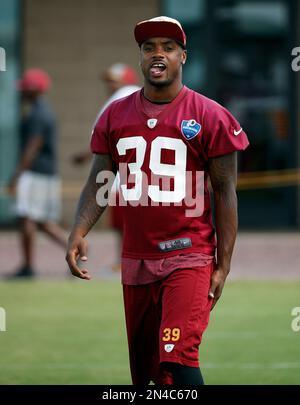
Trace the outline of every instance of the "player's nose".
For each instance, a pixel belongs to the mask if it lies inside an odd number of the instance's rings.
[[[153,53],[152,58],[152,63],[155,62],[165,62],[165,57],[163,52],[161,51],[157,51]]]
[[[152,58],[161,58],[163,59],[165,55],[164,56],[164,51],[163,47],[158,44],[158,45],[155,46],[153,50]]]

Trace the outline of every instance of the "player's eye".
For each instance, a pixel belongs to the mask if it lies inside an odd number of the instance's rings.
[[[166,52],[170,52],[174,50],[174,46],[171,44],[165,44],[164,47],[164,49]]]
[[[150,46],[146,46],[143,48],[144,52],[151,52],[152,51],[152,47]]]

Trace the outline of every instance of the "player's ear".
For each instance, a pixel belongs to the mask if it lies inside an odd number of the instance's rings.
[[[187,56],[187,51],[185,50],[183,50],[181,59],[181,63],[183,66],[186,62]]]

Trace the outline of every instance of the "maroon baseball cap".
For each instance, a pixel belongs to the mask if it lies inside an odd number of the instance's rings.
[[[17,85],[19,90],[22,91],[37,91],[41,93],[45,92],[50,88],[51,82],[49,75],[44,71],[40,69],[29,69],[24,72],[22,78],[18,81]]]
[[[185,48],[186,44],[186,35],[180,23],[176,20],[172,18],[164,16],[160,16],[147,20],[139,22],[135,27],[134,34],[136,41],[140,47],[144,42],[150,38],[157,37],[164,37],[173,39]]]

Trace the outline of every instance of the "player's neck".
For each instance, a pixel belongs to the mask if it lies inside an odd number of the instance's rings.
[[[168,103],[175,99],[183,87],[183,83],[176,83],[176,86],[159,87],[151,85],[152,84],[146,83],[144,85],[143,93],[145,98],[150,101],[156,103]]]

